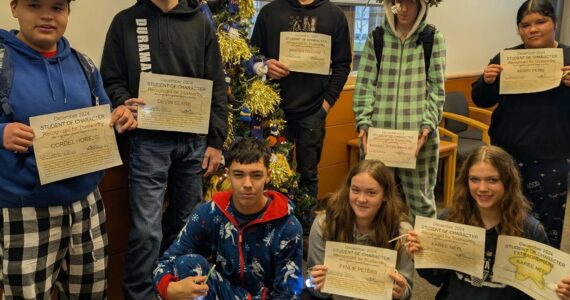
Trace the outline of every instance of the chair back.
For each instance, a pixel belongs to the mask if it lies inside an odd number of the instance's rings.
[[[447,92],[445,96],[445,100],[444,104],[443,111],[448,112],[454,113],[459,115],[469,117],[469,109],[467,99],[463,92]],[[445,128],[455,133],[459,133],[468,129],[468,125],[464,123],[449,119],[445,119],[444,124]]]

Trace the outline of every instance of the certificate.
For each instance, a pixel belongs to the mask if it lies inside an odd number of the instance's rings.
[[[367,154],[365,159],[376,159],[382,161],[386,166],[411,169],[415,169],[416,165],[416,158],[415,154],[418,140],[418,131],[385,129],[375,128],[369,128],[367,140]]]
[[[417,216],[415,222],[415,230],[418,234],[422,249],[414,254],[415,258],[415,266],[417,269],[428,268],[449,269],[461,272],[479,278],[483,278],[484,264],[485,228],[450,222],[436,219]]]
[[[331,36],[323,34],[308,32],[281,32],[280,37],[279,61],[287,66],[291,71],[327,75],[329,74],[331,59]]]
[[[146,103],[144,106],[138,106],[138,128],[168,131],[185,132],[204,134],[208,133],[210,114],[213,82],[209,80],[176,76],[155,74],[142,72],[140,76],[139,95]]]
[[[41,185],[117,166],[122,164],[118,150],[113,127],[109,127],[110,119],[110,105],[101,105],[86,108],[38,116],[30,118],[30,125],[34,131],[35,137],[33,143],[35,157],[39,173]]]
[[[388,275],[388,271],[394,271],[397,257],[397,252],[393,250],[361,245],[327,241],[325,247],[325,252],[324,265],[328,268],[325,281],[322,292],[327,293],[362,299],[392,299],[393,280]]]
[[[522,291],[535,299],[559,299],[554,290],[562,278],[570,274],[570,255],[547,245],[534,241],[518,237],[500,235],[498,239],[494,266],[493,269],[493,281],[503,283],[514,287]]]
[[[504,50],[500,52],[502,71],[500,77],[500,94],[516,94],[538,92],[548,90],[559,86],[561,82],[563,62],[563,52],[561,48],[543,48],[539,49]]]

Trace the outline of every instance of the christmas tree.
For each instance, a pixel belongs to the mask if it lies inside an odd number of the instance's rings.
[[[254,137],[263,141],[272,151],[270,166],[271,172],[271,181],[266,188],[279,191],[287,195],[295,204],[295,214],[308,234],[311,220],[310,210],[315,202],[314,198],[309,196],[303,190],[299,190],[298,183],[299,175],[294,171],[294,161],[291,156],[293,145],[281,135],[285,127],[284,113],[279,107],[281,99],[279,95],[278,86],[257,73],[255,69],[263,65],[264,58],[258,56],[258,50],[251,47],[247,37],[252,27],[252,18],[255,13],[253,0],[213,0],[201,2],[201,11],[208,17],[216,30],[226,76],[229,116],[228,120],[229,128],[228,135],[224,144],[224,151],[228,149],[233,143],[244,137]],[[206,184],[206,194],[205,199],[210,199],[215,192],[229,190],[230,183],[223,169],[214,174]]]

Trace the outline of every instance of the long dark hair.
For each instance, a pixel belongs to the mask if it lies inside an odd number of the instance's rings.
[[[325,240],[335,241],[347,243],[354,243],[353,230],[356,222],[354,212],[351,207],[349,201],[349,194],[353,176],[363,173],[368,173],[383,189],[384,195],[383,202],[372,222],[369,234],[371,246],[394,249],[400,246],[399,244],[390,246],[387,242],[399,234],[399,230],[400,222],[408,220],[403,203],[398,194],[394,177],[390,170],[381,162],[376,160],[366,160],[361,162],[350,170],[343,185],[333,194],[329,196],[326,211],[326,217],[323,226],[323,236]]]
[[[501,234],[516,236],[523,236],[523,231],[524,221],[530,210],[530,204],[523,194],[519,171],[512,157],[501,148],[494,146],[482,146],[471,153],[465,161],[460,171],[459,176],[456,181],[452,207],[449,212],[449,221],[470,225],[483,227],[483,222],[476,202],[471,195],[469,189],[469,172],[472,166],[480,162],[484,162],[493,166],[499,173],[499,179],[504,187],[504,193],[503,197],[498,204],[501,212],[499,225],[498,227]]]

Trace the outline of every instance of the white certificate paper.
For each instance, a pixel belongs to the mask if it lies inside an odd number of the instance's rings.
[[[34,131],[35,137],[33,142],[34,152],[39,173],[41,185],[117,166],[122,164],[117,146],[113,127],[109,127],[110,119],[110,105],[101,105],[86,108],[38,116],[30,118],[30,125]]]
[[[417,147],[418,137],[418,131],[385,129],[377,128],[369,128],[367,140],[367,154],[365,160],[374,159],[382,161],[387,166],[392,167],[412,169],[416,169],[416,161],[415,152]]]
[[[516,94],[538,92],[548,90],[557,87],[561,84],[563,61],[563,53],[562,48],[543,48],[539,49],[531,49],[505,50],[501,51],[501,65],[503,69],[500,76],[500,94]]]
[[[426,268],[449,269],[465,273],[478,278],[483,278],[484,264],[485,228],[450,222],[436,219],[417,216],[415,222],[414,230],[418,233],[418,237],[422,246],[422,250],[414,254],[415,267],[418,269]]]
[[[329,74],[331,59],[331,36],[323,34],[308,32],[281,32],[280,37],[279,61],[287,66],[292,71],[325,75]]]
[[[362,299],[392,299],[393,280],[388,275],[388,271],[394,271],[397,258],[397,252],[393,250],[368,246],[327,241],[325,247],[325,252],[324,265],[328,268],[322,292],[327,293]]]
[[[138,128],[168,131],[185,132],[201,134],[208,134],[210,115],[213,82],[209,80],[176,76],[155,74],[142,72],[140,76],[139,95],[146,103],[144,106],[138,106]]]
[[[503,283],[514,287],[522,291],[535,299],[542,299],[557,300],[559,299],[554,290],[562,278],[570,275],[570,255],[557,249],[538,242],[518,237],[500,235],[498,238],[495,260],[493,268],[493,281]]]

